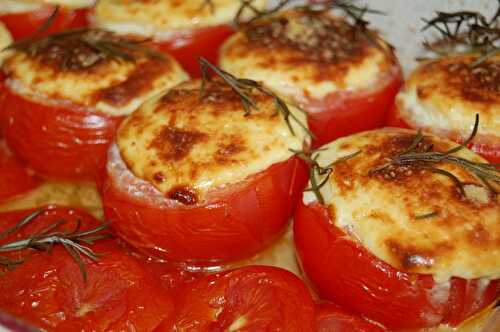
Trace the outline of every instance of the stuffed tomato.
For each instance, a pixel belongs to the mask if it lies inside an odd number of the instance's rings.
[[[93,29],[79,29],[21,42],[12,47],[13,54],[5,61],[2,68],[7,78],[1,107],[5,118],[5,135],[8,145],[19,158],[26,162],[37,172],[46,177],[62,179],[84,180],[91,179],[104,161],[108,146],[120,121],[151,96],[184,80],[188,77],[174,59],[147,48],[136,41],[122,38],[107,32]]]
[[[45,32],[60,32],[68,29],[84,27],[88,25],[87,17],[89,10],[94,4],[96,0],[3,0],[0,6],[0,21],[4,23],[12,34],[15,40],[30,37],[39,31],[52,16],[51,24]]]
[[[3,236],[0,242],[1,253],[0,298],[0,309],[42,330],[51,331],[82,331],[90,328],[94,331],[152,331],[165,319],[173,313],[174,305],[170,294],[162,289],[161,282],[148,272],[147,265],[126,252],[115,240],[107,238],[109,233],[101,223],[86,213],[76,209],[49,206],[37,210],[15,211],[0,214],[0,230]],[[32,241],[23,247],[18,245],[28,239]]]
[[[495,56],[488,59],[479,64],[472,66],[480,57],[472,55],[460,55],[431,60],[421,64],[409,77],[404,87],[398,95],[396,100],[396,104],[388,119],[388,125],[407,128],[422,129],[437,135],[447,137],[458,142],[463,142],[467,137],[474,122],[474,118],[477,113],[480,118],[480,128],[479,133],[470,148],[487,159],[492,163],[500,163],[500,56]]]
[[[497,169],[480,157],[448,140],[403,129],[389,128],[365,132],[346,137],[324,146],[315,156],[310,191],[306,192],[296,211],[294,229],[294,239],[302,268],[323,298],[330,300],[358,314],[385,325],[390,330],[425,328],[442,324],[456,326],[477,313],[493,305],[498,298],[500,272],[498,262],[500,231],[498,220],[500,208],[495,190],[499,182]]]
[[[288,117],[277,109],[277,104],[284,105],[282,101],[256,90],[245,90],[245,98],[255,106],[247,114],[240,95],[222,79],[202,83],[199,79],[178,85],[166,94],[146,103],[123,122],[108,155],[107,167],[101,186],[105,214],[121,237],[140,250],[154,256],[195,265],[207,265],[239,259],[256,252],[269,244],[283,232],[307,177],[306,165],[291,150],[302,149],[307,133],[301,122],[305,122],[305,116],[290,106],[286,106]]]
[[[177,59],[188,73],[194,77],[199,77],[200,73],[197,59],[201,56],[213,63],[217,63],[219,47],[233,32],[232,23],[241,6],[241,2],[232,0],[192,1],[162,0],[158,1],[103,0],[98,2],[94,11],[93,22],[96,26],[121,34],[135,35],[139,37],[152,39],[154,45],[161,50],[166,51]],[[265,6],[266,0],[251,1],[255,9],[261,9]],[[247,10],[243,10],[243,16],[248,16]]]
[[[220,63],[222,68],[239,76],[261,81],[290,100],[299,105],[308,112],[309,126],[315,137],[314,145],[318,146],[341,136],[382,126],[402,82],[401,69],[390,45],[386,43],[375,33],[350,22],[344,17],[334,16],[327,10],[317,10],[300,7],[255,20],[241,27],[240,31],[226,41],[221,49]]]

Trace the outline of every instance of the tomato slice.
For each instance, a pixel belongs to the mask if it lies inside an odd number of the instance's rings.
[[[44,105],[24,98],[11,92],[7,87],[4,92],[3,109],[5,120],[5,135],[8,145],[19,158],[29,164],[37,173],[50,178],[75,180],[77,181],[93,179],[95,175],[104,164],[108,147],[115,134],[116,129],[123,118],[118,116],[108,116],[103,114],[71,109],[69,107]]]
[[[198,57],[205,57],[210,63],[217,64],[219,56],[219,48],[228,37],[234,33],[234,29],[228,24],[213,27],[196,29],[185,33],[181,33],[177,36],[167,41],[155,43],[155,46],[161,50],[166,52],[173,56],[182,66],[187,71],[191,77],[196,78],[201,76],[200,67],[198,63]]]
[[[316,306],[316,317],[318,328],[318,332],[354,332],[352,331],[361,332],[382,332],[387,331],[386,329],[351,313],[337,305],[332,303],[323,303]]]
[[[10,152],[4,141],[0,139],[0,203],[14,198],[20,195],[28,192],[38,187],[41,183],[40,179]]]
[[[326,208],[318,204],[305,206],[301,202],[296,212],[294,228],[294,238],[298,254],[305,272],[317,289],[321,297],[334,302],[358,314],[379,322],[390,329],[405,329],[429,327],[445,323],[454,326],[493,303],[500,293],[500,281],[496,280],[487,283],[477,280],[468,281],[458,278],[453,278],[449,285],[437,285],[430,275],[411,274],[399,271],[374,256],[358,244],[353,241],[341,230],[333,224]],[[464,284],[469,291],[459,291]]]
[[[33,11],[18,13],[4,14],[0,15],[0,21],[4,23],[12,35],[15,40],[26,38],[31,36],[38,31],[53,13],[56,7],[47,5],[40,8],[40,9]],[[88,25],[87,17],[88,13],[88,9],[76,9],[74,10],[62,7],[59,10],[57,15],[50,26],[44,34],[59,32],[67,29],[84,27]]]
[[[101,255],[96,263],[85,257],[84,262],[88,277],[85,282],[78,265],[62,245],[55,245],[50,252],[27,249],[21,254],[24,262],[11,271],[4,271],[0,279],[0,309],[45,330],[56,331],[82,331],[92,327],[93,331],[128,330],[151,331],[173,312],[173,303],[169,294],[162,289],[159,281],[147,273],[144,264],[122,250],[113,239],[98,240],[94,245],[82,243]],[[83,230],[99,224],[93,217],[79,210],[55,207],[49,207],[29,224],[11,236],[1,241],[2,244],[30,236],[61,220],[66,221],[56,230],[65,231],[74,230],[79,219]],[[34,211],[18,211],[0,215],[2,232]]]
[[[184,205],[170,200],[157,192],[152,185],[137,178],[129,171],[116,148],[110,150],[107,171],[103,178],[101,192],[105,214],[119,235],[133,246],[148,254],[166,259],[185,262],[192,265],[211,265],[240,259],[255,253],[271,243],[284,231],[299,196],[307,181],[307,167],[303,161],[296,157],[273,165],[267,169],[244,180],[227,187],[207,202],[194,205]]]
[[[386,120],[387,115],[394,102],[395,97],[401,86],[403,81],[401,70],[398,65],[394,70],[395,73],[379,88],[370,92],[359,91],[355,92],[341,92],[329,94],[322,100],[311,100],[302,105],[308,112],[308,119],[309,127],[316,137],[313,143],[313,147],[318,147],[337,138],[358,132],[377,128],[383,126]]]
[[[195,331],[199,332],[230,331],[250,332],[265,331],[309,332],[316,331],[315,325],[314,304],[306,286],[293,274],[285,270],[273,267],[253,266],[229,271],[205,277],[187,287],[178,298],[176,309],[173,319],[163,324],[163,331]]]
[[[473,151],[480,155],[493,164],[500,164],[500,142],[497,144],[492,144],[477,142],[472,141],[467,147]],[[388,115],[386,122],[387,126],[404,128],[411,129],[417,129],[419,128],[414,128],[401,117],[397,104],[395,104]],[[454,136],[446,136],[450,139],[459,143],[463,143],[463,139],[457,137],[453,135]]]

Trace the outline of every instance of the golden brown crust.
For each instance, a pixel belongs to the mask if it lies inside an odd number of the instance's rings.
[[[276,162],[285,160],[291,156],[290,148],[301,147],[306,133],[291,121],[296,137],[289,129],[283,117],[276,109],[273,98],[255,90],[250,95],[258,107],[246,115],[240,97],[231,87],[219,80],[215,80],[206,84],[203,95],[200,94],[200,80],[183,83],[160,97],[147,103],[125,121],[118,132],[117,142],[123,159],[130,170],[137,176],[149,182],[158,189],[169,196],[192,201],[202,200],[205,192],[218,186],[229,183],[233,184],[268,167]],[[199,192],[198,199],[193,198],[195,192]],[[305,115],[297,115],[305,122]]]
[[[356,157],[335,165],[328,184],[322,189],[325,199],[334,212],[336,225],[346,229],[372,253],[400,271],[435,275],[441,281],[453,276],[470,279],[484,277],[497,279],[500,275],[497,259],[500,252],[500,202],[497,194],[485,187],[481,180],[463,167],[456,164],[441,162],[416,162],[382,168],[394,157],[406,151],[415,138],[416,132],[390,128],[352,135],[327,145],[320,155],[319,162],[324,165],[356,151],[361,151]],[[456,144],[427,134],[417,147],[417,151],[446,151]],[[453,155],[478,162],[485,161],[466,149]],[[434,169],[440,169],[454,175],[463,185],[463,191],[450,177]]]

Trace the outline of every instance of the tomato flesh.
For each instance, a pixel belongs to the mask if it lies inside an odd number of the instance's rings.
[[[358,132],[377,128],[383,126],[390,108],[393,105],[395,97],[401,86],[403,81],[400,69],[391,78],[383,87],[373,92],[339,92],[328,95],[322,100],[313,100],[306,102],[303,106],[308,112],[308,119],[309,127],[314,134],[313,147],[319,147],[337,138],[349,135]]]
[[[13,93],[7,88],[4,92],[3,109],[5,120],[5,135],[8,145],[19,158],[30,165],[37,173],[50,178],[81,181],[93,179],[105,162],[106,154],[109,145],[115,134],[117,128],[123,117],[116,117],[80,110],[74,110],[66,107],[44,105],[17,95]]]
[[[92,327],[93,331],[127,330],[152,331],[173,312],[173,303],[170,295],[162,290],[158,280],[147,274],[143,263],[124,252],[114,240],[98,240],[94,245],[88,245],[94,252],[103,254],[96,262],[83,258],[88,277],[85,282],[78,265],[61,245],[55,245],[51,252],[37,251],[26,249],[22,254],[24,262],[11,271],[4,271],[0,279],[0,309],[45,330],[56,331],[82,331]],[[82,211],[64,208],[49,207],[38,217],[13,236],[1,240],[2,244],[31,235],[62,219],[68,223],[61,225],[61,231],[74,229],[78,219],[80,219],[83,231],[98,224],[96,220]],[[13,225],[34,211],[17,211],[0,215],[2,231]]]
[[[472,141],[467,147],[473,151],[480,155],[493,164],[500,164],[500,144],[492,144],[476,142]],[[401,117],[399,110],[396,103],[388,115],[386,122],[387,126],[403,128],[410,129],[417,129],[419,128],[414,128]],[[459,138],[455,136],[448,136],[448,138],[459,143],[463,143],[463,139]]]
[[[55,10],[55,6],[45,6],[40,9],[28,12],[5,14],[0,14],[0,21],[4,23],[10,32],[15,41],[17,40],[29,37],[36,33],[50,17]],[[60,8],[58,13],[51,25],[44,33],[44,35],[51,33],[58,32],[73,28],[80,28],[88,25],[87,17],[88,13],[88,9],[77,9],[73,10],[68,8]]]
[[[262,331],[312,332],[316,330],[315,326],[314,303],[305,285],[293,274],[285,270],[273,267],[253,266],[229,271],[205,277],[190,285],[182,292],[178,299],[175,313],[171,322],[164,323],[163,331],[196,331],[200,332],[225,331],[255,332]]]
[[[361,332],[381,332],[388,331],[380,326],[366,320],[349,312],[337,305],[332,303],[323,303],[316,306],[316,317],[318,328],[318,332],[354,332],[352,331]]]
[[[453,278],[450,284],[450,292],[448,298],[432,298],[438,286],[430,275],[411,274],[399,271],[374,256],[352,240],[341,230],[334,225],[326,209],[318,204],[308,205],[299,204],[296,213],[294,229],[294,237],[298,255],[304,271],[317,289],[321,297],[334,302],[358,314],[378,322],[390,329],[407,329],[428,327],[446,323],[454,326],[488,306],[499,296],[499,280],[492,281],[480,292],[473,292],[477,280],[468,281],[458,278]],[[468,291],[460,293],[458,285],[466,285]]]
[[[191,206],[178,203],[169,207],[156,205],[144,199],[138,200],[128,193],[130,186],[129,182],[119,185],[118,179],[123,177],[123,170],[111,172],[107,171],[104,177],[101,190],[105,215],[112,223],[118,234],[133,246],[148,254],[166,259],[185,262],[194,265],[211,265],[240,259],[255,253],[275,240],[284,230],[292,213],[296,202],[307,181],[307,168],[304,162],[295,156],[288,160],[274,165],[265,170],[246,179],[240,183],[232,184],[229,191],[225,191],[211,201]]]
[[[210,63],[217,64],[219,57],[219,48],[228,37],[234,33],[233,28],[229,25],[220,25],[213,27],[196,29],[178,36],[166,41],[155,43],[155,46],[161,50],[167,52],[175,58],[189,74],[191,77],[196,78],[201,76],[200,67],[198,61],[199,56],[207,59]]]

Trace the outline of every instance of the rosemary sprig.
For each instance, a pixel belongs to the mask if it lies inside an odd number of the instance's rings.
[[[79,28],[51,34],[47,36],[41,36],[37,33],[31,37],[26,38],[13,43],[1,51],[12,50],[25,53],[31,57],[45,57],[47,61],[56,61],[61,64],[62,69],[70,69],[75,68],[79,69],[89,67],[101,60],[106,59],[114,61],[121,61],[132,62],[136,61],[139,55],[160,60],[166,60],[165,55],[145,45],[150,40],[133,40],[118,36],[110,32],[98,29],[90,28]]]
[[[57,221],[36,233],[25,238],[0,245],[0,253],[20,251],[26,249],[32,249],[42,251],[51,252],[54,245],[62,245],[79,266],[84,281],[87,281],[87,273],[84,261],[84,256],[93,261],[97,261],[100,255],[87,246],[92,245],[96,241],[112,237],[112,233],[102,232],[109,226],[108,222],[89,230],[81,230],[81,220],[78,219],[75,228],[71,231],[61,231],[59,228],[67,222],[63,220]],[[34,212],[23,219],[17,224],[1,233],[0,238],[4,238],[18,231],[27,225],[35,221],[44,211],[43,209]],[[24,262],[22,260],[14,260],[4,257],[0,257],[0,265],[5,267],[11,269]]]
[[[422,220],[429,219],[433,218],[439,215],[439,212],[437,211],[433,211],[425,214],[415,216],[414,219],[418,220]]]
[[[200,65],[202,81],[200,88],[200,98],[204,98],[206,91],[206,84],[211,81],[208,71],[211,70],[225,82],[240,98],[246,116],[249,116],[253,110],[258,111],[259,109],[257,102],[252,98],[252,92],[257,91],[272,98],[276,109],[276,115],[281,113],[291,133],[295,136],[295,133],[291,123],[292,120],[297,124],[312,138],[314,138],[313,134],[303,122],[294,114],[290,110],[286,102],[269,89],[265,87],[260,83],[253,80],[242,78],[238,78],[212,64],[207,59],[200,57],[198,61]]]
[[[436,167],[437,164],[444,163],[457,165],[471,174],[481,181],[484,187],[495,196],[498,193],[494,186],[500,184],[500,165],[486,163],[476,162],[454,155],[466,147],[472,142],[478,132],[479,124],[479,115],[477,114],[472,132],[468,138],[461,144],[453,148],[443,152],[433,151],[433,146],[423,144],[424,137],[421,132],[417,133],[409,147],[402,153],[391,158],[388,163],[370,170],[370,175],[380,173],[388,170],[392,167],[416,167],[436,173],[447,177],[455,184],[462,195],[465,196],[464,183],[452,173],[443,169]],[[421,149],[422,145],[426,148]]]
[[[426,24],[422,30],[433,29],[439,33],[441,37],[431,41],[425,40],[423,43],[424,48],[440,57],[453,55],[468,54],[477,55],[478,59],[470,65],[474,67],[490,58],[500,53],[500,26],[499,22],[500,12],[500,0],[498,0],[498,7],[495,14],[488,20],[485,16],[478,12],[468,11],[461,11],[449,13],[443,12],[437,12],[435,17],[429,20],[423,19]],[[416,60],[427,60],[427,58],[419,58]]]
[[[274,14],[278,12],[288,5],[297,0],[280,0],[278,4],[273,7],[267,8],[269,9],[260,10],[253,5],[254,0],[240,0],[241,4],[234,19],[235,26],[239,26],[245,23],[251,23],[255,21]],[[250,11],[252,14],[251,18],[247,21],[243,21],[243,15],[246,11],[246,10]]]
[[[320,165],[318,161],[321,151],[325,151],[322,149],[318,149],[310,152],[299,151],[295,150],[291,150],[295,155],[305,161],[310,167],[309,182],[309,186],[303,191],[308,192],[313,192],[317,200],[320,204],[324,204],[325,202],[323,195],[321,193],[321,189],[327,184],[330,177],[333,172],[335,166],[340,163],[346,161],[355,157],[361,153],[361,151],[356,152],[342,157],[325,166]]]

